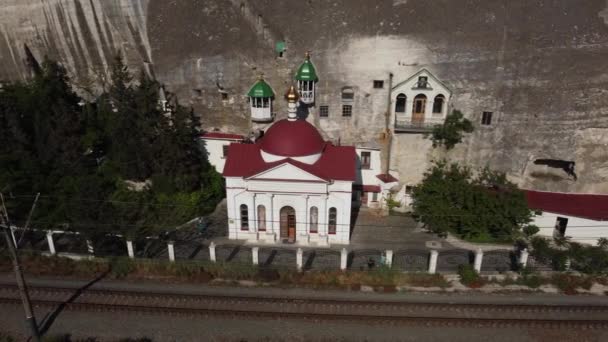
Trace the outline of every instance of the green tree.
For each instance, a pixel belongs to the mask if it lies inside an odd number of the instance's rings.
[[[474,131],[474,127],[470,120],[464,118],[463,113],[455,109],[452,113],[448,114],[443,124],[434,126],[430,134],[430,137],[433,143],[433,147],[443,146],[448,150],[452,149],[456,144],[461,143],[464,133],[470,133]]]
[[[521,235],[521,228],[531,221],[532,214],[528,208],[523,192],[518,189],[516,185],[508,181],[504,174],[492,171],[487,168],[482,169],[474,174],[469,168],[461,166],[455,163],[438,162],[427,171],[421,184],[415,187],[413,191],[413,206],[414,214],[432,231],[439,234],[450,232],[464,239],[475,241],[511,241]]]

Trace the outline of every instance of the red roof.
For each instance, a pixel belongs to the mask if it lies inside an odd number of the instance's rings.
[[[200,135],[201,138],[206,139],[210,139],[229,140],[243,140],[244,136],[236,134],[223,133],[219,132],[208,132]]]
[[[526,196],[529,208],[553,213],[603,221],[608,219],[608,195],[584,194],[546,192],[538,191],[526,190]]]
[[[311,124],[304,120],[298,120],[290,121],[286,119],[277,122],[270,127],[261,140],[261,149],[266,152],[274,155],[290,157],[313,155],[321,152],[325,146],[325,142],[316,128]]]
[[[380,174],[376,176],[379,179],[384,183],[387,183],[398,182],[398,179],[393,176],[389,174]]]
[[[267,163],[262,159],[260,150],[262,143],[250,144],[236,143],[232,143],[229,147],[227,160],[222,174],[227,177],[250,177],[262,172],[283,164],[288,163],[327,181],[332,180],[338,180],[353,181],[357,178],[355,173],[356,165],[356,152],[354,147],[350,146],[335,146],[329,143],[325,143],[322,150],[322,154],[318,161],[311,165],[307,164],[288,158],[273,162]]]
[[[353,185],[353,189],[356,190],[361,190],[365,192],[372,192],[377,193],[381,192],[381,189],[379,185]]]

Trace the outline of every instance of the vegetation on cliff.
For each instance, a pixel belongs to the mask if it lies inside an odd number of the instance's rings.
[[[41,193],[31,226],[48,229],[58,227],[80,231],[90,236],[111,232],[139,236],[168,229],[212,210],[224,194],[222,179],[206,159],[204,149],[196,140],[198,121],[193,116],[192,111],[176,103],[169,116],[159,105],[159,84],[142,73],[136,81],[118,56],[112,68],[110,85],[95,101],[86,102],[73,91],[65,69],[58,63],[48,60],[35,68],[32,80],[5,85],[0,95],[0,189],[5,195],[13,223],[18,225],[23,224],[36,193]]]
[[[465,118],[462,112],[455,110],[452,113],[448,114],[443,124],[437,125],[434,126],[430,134],[430,138],[433,143],[433,147],[443,146],[448,150],[454,148],[458,143],[462,142],[462,140],[464,133],[470,133],[474,131],[474,127],[471,121]]]
[[[423,180],[413,191],[413,212],[431,231],[441,235],[450,232],[461,238],[472,241],[485,242],[495,241],[500,242],[513,241],[522,236],[522,228],[526,227],[531,220],[532,214],[528,208],[524,193],[514,184],[507,180],[505,174],[492,171],[486,167],[474,173],[470,168],[459,165],[455,163],[437,162],[425,174]]]

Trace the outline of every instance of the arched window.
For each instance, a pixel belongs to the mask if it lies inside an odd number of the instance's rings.
[[[445,100],[445,97],[442,95],[437,95],[434,100],[433,105],[433,114],[439,114],[443,113],[443,108]]]
[[[349,87],[346,87],[342,89],[341,97],[343,101],[350,101],[354,100],[354,93],[353,89]]]
[[[329,209],[328,229],[328,234],[336,234],[337,218],[337,209],[333,207]]]
[[[258,205],[257,210],[257,223],[258,231],[266,231],[266,213],[265,206],[261,205]]]
[[[248,211],[248,209],[247,205],[243,204],[240,207],[240,218],[241,230],[247,231],[248,229],[249,231]]]
[[[318,208],[313,206],[313,207],[310,208],[310,230],[309,228],[310,233],[317,233],[318,231]]]
[[[397,113],[404,113],[406,108],[406,95],[404,94],[400,94],[396,96],[395,111]]]

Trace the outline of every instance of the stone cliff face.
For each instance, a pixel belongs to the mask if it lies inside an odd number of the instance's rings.
[[[261,71],[277,93],[276,111],[279,117],[285,115],[284,104],[280,97],[290,83],[305,51],[310,50],[319,75],[317,104],[329,106],[329,118],[319,118],[314,107],[308,117],[327,137],[349,143],[378,139],[385,128],[390,72],[394,83],[404,80],[422,68],[427,68],[453,91],[451,107],[463,111],[476,125],[476,131],[447,156],[477,166],[487,165],[505,171],[524,186],[557,191],[608,192],[608,0],[573,1],[421,0],[366,1],[362,0],[303,1],[133,0],[4,0],[0,5],[0,79],[19,79],[27,76],[22,45],[27,44],[37,57],[47,54],[65,63],[83,88],[92,87],[103,73],[116,50],[123,51],[131,65],[148,68],[184,103],[190,103],[200,115],[205,126],[243,133],[258,127],[249,122],[245,93]],[[428,141],[418,134],[394,134],[390,168],[397,171],[404,182],[416,183],[431,159],[447,154],[432,149]],[[342,117],[340,92],[345,87],[351,87],[355,94],[352,118]],[[482,111],[493,111],[492,126],[480,126]],[[285,41],[287,49],[283,58],[278,58],[273,45],[278,41]],[[575,161],[576,179],[559,166],[565,162]],[[384,89],[373,89],[372,80],[385,80]],[[220,96],[220,89],[229,93],[226,100]]]

